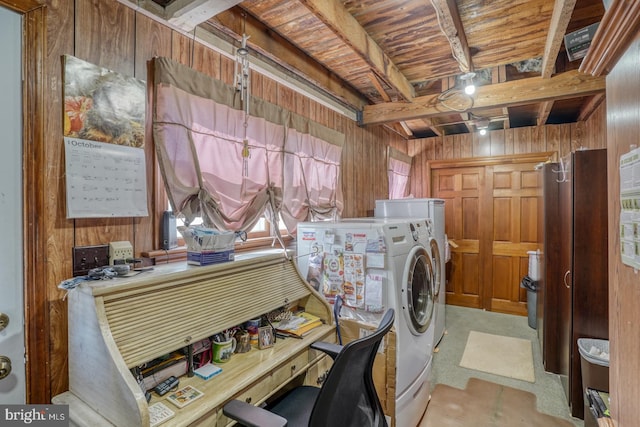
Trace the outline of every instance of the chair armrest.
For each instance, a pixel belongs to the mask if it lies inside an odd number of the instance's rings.
[[[288,424],[286,419],[278,415],[256,406],[239,400],[232,400],[224,405],[223,410],[224,415],[248,427],[284,427]]]
[[[334,361],[337,356],[342,350],[343,346],[338,344],[331,343],[320,341],[311,344],[310,347],[314,349],[319,350],[330,356]]]

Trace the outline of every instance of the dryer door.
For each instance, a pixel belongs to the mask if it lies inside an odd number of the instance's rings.
[[[408,255],[405,266],[403,280],[403,311],[405,314],[409,328],[414,335],[418,335],[423,333],[427,330],[431,323],[434,309],[433,286],[433,269],[431,256],[423,246],[414,246]]]
[[[441,256],[439,244],[435,238],[430,238],[430,247],[431,257],[433,269],[433,296],[435,300],[437,300],[441,290],[442,279],[441,274],[444,273],[440,270],[442,270]]]

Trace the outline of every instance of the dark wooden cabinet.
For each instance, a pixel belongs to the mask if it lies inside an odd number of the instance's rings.
[[[560,375],[574,417],[583,418],[583,396],[579,353],[576,340],[584,337],[608,339],[608,261],[607,200],[607,164],[606,149],[579,151],[572,153],[561,162],[543,165],[543,184],[544,246],[542,267],[543,271],[538,298],[538,335],[541,343],[543,362],[546,370]]]

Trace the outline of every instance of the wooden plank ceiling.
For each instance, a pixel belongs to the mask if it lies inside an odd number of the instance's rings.
[[[602,0],[249,0],[241,2],[230,0],[155,0],[153,9],[168,20],[190,15],[194,18],[180,20],[180,25],[188,31],[197,25],[207,31],[230,38],[238,45],[243,33],[249,35],[248,48],[253,52],[269,58],[300,78],[308,80],[342,103],[360,112],[362,125],[381,123],[396,129],[407,138],[474,132],[486,126],[490,129],[572,122],[585,119],[604,99],[605,77],[592,77],[577,72],[581,60],[568,61],[563,35],[601,21],[604,11]],[[473,71],[477,92],[471,96],[465,95],[463,75]]]

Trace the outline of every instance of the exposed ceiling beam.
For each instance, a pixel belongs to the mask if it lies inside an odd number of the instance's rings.
[[[606,81],[604,77],[594,77],[579,73],[576,69],[546,79],[535,77],[478,87],[474,99],[473,109],[488,108],[499,108],[541,102],[556,99],[564,99],[591,95],[606,91]],[[438,100],[439,95],[435,94],[416,98],[412,103],[402,102],[384,103],[364,106],[361,124],[366,125],[436,116],[448,111]],[[447,102],[450,107],[459,109],[461,111],[467,108],[467,99],[460,99],[450,98]]]
[[[165,18],[172,24],[186,31],[191,31],[198,25],[212,17],[234,6],[243,0],[176,0],[165,7]]]
[[[396,91],[406,100],[412,100],[415,96],[415,90],[411,84],[382,49],[370,36],[339,0],[299,0],[304,4],[338,36],[348,44],[373,68],[377,75],[384,79],[387,84]]]
[[[438,126],[439,124],[435,121],[432,119],[426,118],[422,118],[424,119],[421,119],[431,130],[433,132],[438,136],[442,136],[442,132]]]
[[[368,76],[370,80],[382,98],[386,102],[390,102],[391,100],[390,96],[387,93],[379,79],[374,72],[370,72]],[[413,136],[413,132],[406,122],[402,121],[398,123],[398,131],[405,136],[409,137]]]
[[[260,53],[294,72],[301,77],[319,87],[323,88],[348,104],[361,107],[368,102],[351,88],[345,85],[343,81],[315,61],[310,61],[308,57],[301,55],[299,50],[283,38],[269,29],[263,24],[250,15],[243,16],[243,12],[236,7],[219,14],[205,23],[200,27],[218,37],[232,37],[236,41],[243,32],[250,36],[249,45],[258,49]]]
[[[388,94],[382,85],[382,84],[376,74],[372,72],[371,71],[368,75],[369,79],[376,89],[380,95],[382,99],[386,102],[390,102],[391,100],[390,96]]]
[[[576,121],[586,121],[591,115],[605,99],[605,94],[601,93],[593,96],[591,98],[587,103],[583,104],[578,117]]]
[[[509,129],[510,127],[509,111],[507,107],[503,107],[502,110],[503,114],[506,118],[503,121],[503,128],[505,129]]]
[[[467,112],[465,112],[460,114],[461,119],[463,122],[469,133],[473,133],[474,132],[474,128],[471,122],[471,115]]]
[[[466,36],[455,0],[431,0],[432,4],[438,15],[442,31],[450,43],[454,59],[458,62],[461,71],[466,73],[474,70],[470,51]]]
[[[550,25],[547,36],[543,57],[542,72],[541,74],[543,78],[549,78],[553,73],[560,48],[574,9],[577,0],[556,0],[555,3]]]
[[[545,124],[548,118],[554,103],[553,101],[547,101],[540,103],[538,111],[537,123],[538,127]]]

